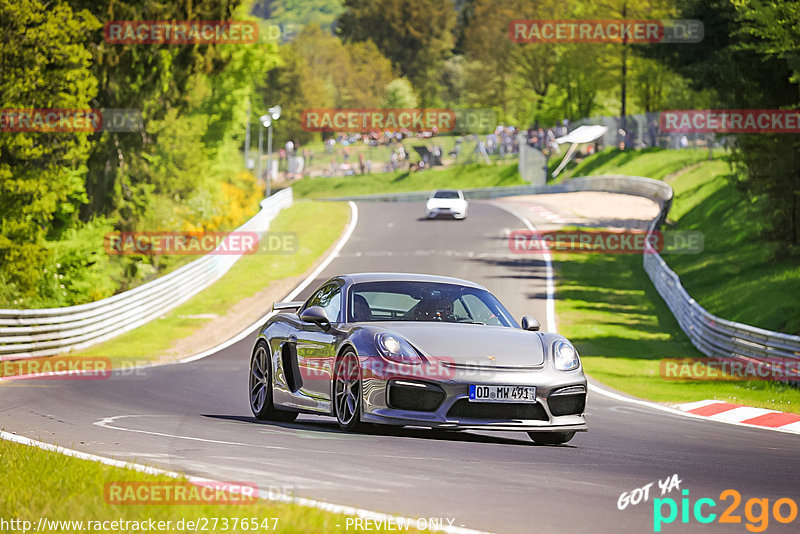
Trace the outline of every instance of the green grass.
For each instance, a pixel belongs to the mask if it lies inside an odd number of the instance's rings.
[[[664,255],[665,259],[681,278],[689,294],[710,312],[724,318],[775,330],[797,333],[800,329],[800,315],[796,295],[800,295],[800,266],[796,260],[773,260],[774,246],[758,238],[769,217],[735,189],[728,176],[731,171],[724,155],[717,150],[712,161],[707,160],[708,150],[650,150],[631,152],[609,149],[586,159],[570,173],[575,176],[598,174],[629,174],[661,179],[671,174],[675,197],[669,216],[677,224],[668,230],[703,232],[706,246],[701,254]],[[691,344],[643,270],[641,256],[560,254],[554,256],[559,278],[556,304],[562,333],[574,341],[582,356],[587,372],[596,379],[627,393],[659,402],[687,402],[706,399],[716,399],[747,405],[800,413],[800,390],[771,382],[682,382],[660,379],[659,359],[703,356]]]
[[[775,254],[779,245],[767,241],[761,237],[761,231],[767,225],[769,216],[737,189],[728,177],[731,171],[727,163],[723,161],[706,162],[686,173],[676,177],[671,184],[675,192],[675,198],[668,218],[676,223],[675,229],[681,231],[701,231],[704,236],[704,251],[695,255],[664,255],[665,260],[680,277],[687,290],[701,305],[712,313],[726,319],[793,334],[800,334],[800,259],[776,259]]]
[[[177,480],[166,476],[155,476],[75,458],[0,439],[0,471],[3,475],[2,491],[0,491],[0,518],[6,521],[17,519],[31,521],[35,530],[40,517],[53,521],[148,521],[171,521],[171,532],[194,532],[194,529],[175,529],[176,523],[182,519],[196,521],[202,518],[220,518],[217,524],[222,525],[222,518],[228,518],[231,528],[234,518],[245,519],[256,518],[260,528],[266,518],[269,529],[259,528],[258,532],[300,533],[341,531],[345,529],[347,516],[292,504],[259,501],[253,504],[135,505],[106,504],[103,490],[108,483],[125,482],[173,483]],[[88,532],[88,528],[79,529],[70,527],[49,530],[57,532]],[[253,532],[252,528],[240,528],[225,529],[224,532]],[[212,531],[213,523],[209,522],[207,531]],[[135,530],[110,530],[122,532]],[[223,532],[221,527],[215,531]]]
[[[187,337],[213,319],[186,317],[212,313],[221,315],[242,299],[252,296],[272,282],[284,278],[299,275],[308,270],[317,258],[332,245],[341,234],[350,217],[349,207],[344,203],[310,202],[299,202],[282,211],[270,225],[270,232],[296,232],[298,248],[295,254],[256,254],[243,256],[223,277],[208,288],[163,316],[141,327],[79,353],[83,356],[101,356],[111,358],[115,365],[157,359],[177,340]],[[264,312],[268,312],[271,302],[264,302]]]
[[[665,380],[660,377],[659,361],[664,358],[698,357],[703,356],[691,344],[643,270],[639,255],[579,254],[555,254],[554,260],[557,276],[556,306],[559,322],[559,331],[576,345],[587,373],[594,378],[616,389],[638,397],[660,402],[680,403],[708,399],[717,399],[728,402],[789,412],[800,413],[800,390],[772,382],[699,382]]]
[[[562,180],[573,177],[607,174],[622,174],[647,177],[655,179],[661,179],[688,166],[708,159],[708,149],[698,149],[669,150],[658,148],[652,148],[636,151],[621,151],[616,148],[609,148],[584,159],[577,165],[568,164],[568,170],[563,172],[558,178]],[[715,157],[719,155],[722,151],[716,150]]]
[[[292,185],[296,198],[310,198],[314,199],[384,193],[420,191],[428,191],[439,188],[470,188],[521,185],[527,183],[520,177],[515,164],[496,165],[474,164],[454,166],[443,170],[433,170],[410,173],[406,171],[377,174],[327,178],[323,177],[303,179]]]

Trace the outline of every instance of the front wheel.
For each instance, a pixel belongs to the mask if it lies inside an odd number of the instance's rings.
[[[274,406],[272,394],[272,363],[267,350],[267,343],[262,340],[258,342],[251,357],[249,381],[249,398],[251,410],[257,419],[287,422],[293,421],[298,417],[298,412],[276,410]]]
[[[348,350],[337,360],[334,376],[334,412],[341,429],[348,431],[356,431],[361,429],[363,425],[360,420],[361,404],[361,388],[359,363],[356,355],[352,350]]]
[[[559,445],[569,441],[575,436],[575,431],[569,432],[528,432],[529,437],[537,444],[546,445]]]

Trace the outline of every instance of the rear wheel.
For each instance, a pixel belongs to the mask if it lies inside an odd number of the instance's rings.
[[[528,434],[532,440],[538,444],[545,445],[559,445],[569,441],[575,436],[575,431],[569,432],[528,432]]]
[[[298,417],[298,412],[276,410],[274,406],[272,394],[272,364],[269,355],[266,342],[259,340],[251,356],[249,382],[249,397],[251,410],[257,419],[287,422],[293,421]]]
[[[352,350],[348,350],[337,360],[334,376],[334,412],[341,429],[348,431],[356,431],[362,429],[364,425],[360,422],[361,408],[361,388],[359,363],[356,355]]]

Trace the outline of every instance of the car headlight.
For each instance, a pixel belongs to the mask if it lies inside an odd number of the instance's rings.
[[[579,356],[576,350],[569,342],[562,340],[557,340],[553,345],[553,351],[555,367],[557,370],[564,371],[570,371],[578,368],[580,364]]]
[[[403,338],[389,333],[376,334],[376,345],[381,355],[389,360],[400,363],[411,364],[417,364],[422,363],[422,360],[414,348]]]

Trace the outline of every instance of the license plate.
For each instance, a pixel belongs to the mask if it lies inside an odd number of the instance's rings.
[[[508,386],[486,385],[473,385],[469,385],[469,402],[494,402],[501,403],[505,402],[512,403],[536,403],[536,386]]]

